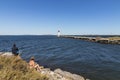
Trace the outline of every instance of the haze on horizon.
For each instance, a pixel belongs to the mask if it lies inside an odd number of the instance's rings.
[[[119,35],[120,33],[120,0],[0,0],[0,35],[41,35],[50,34],[54,35],[57,34],[57,31],[60,30],[62,34],[67,35],[91,35],[89,34],[96,35]]]

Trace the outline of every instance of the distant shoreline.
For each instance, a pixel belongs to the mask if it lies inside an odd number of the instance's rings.
[[[56,36],[58,34],[4,34],[6,35],[2,34],[0,36],[45,36],[49,35],[47,36],[51,35]],[[98,34],[94,34],[92,35],[93,34],[89,35],[91,34],[86,35],[86,34],[81,35],[75,34],[77,35],[73,35],[69,34],[71,35],[64,34],[61,36],[120,36],[120,34],[112,34],[114,35],[110,34],[106,35],[107,34],[100,34],[96,35]]]
[[[55,35],[0,35],[1,36],[57,36]]]

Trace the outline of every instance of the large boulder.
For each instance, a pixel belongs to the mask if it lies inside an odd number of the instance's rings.
[[[49,68],[45,68],[41,70],[40,73],[46,75],[49,79],[50,80],[86,80],[81,76],[76,74],[72,74],[72,73],[65,71],[60,70],[62,69],[57,69],[53,71],[52,72]]]
[[[62,69],[57,69],[53,71],[58,74],[59,74],[64,77],[68,79],[69,80],[86,80],[81,76],[76,74],[72,74],[72,73],[65,71],[60,70]]]

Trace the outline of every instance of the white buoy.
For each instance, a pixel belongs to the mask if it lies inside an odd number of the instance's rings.
[[[61,33],[60,35],[60,30],[58,30],[57,37],[60,37]]]

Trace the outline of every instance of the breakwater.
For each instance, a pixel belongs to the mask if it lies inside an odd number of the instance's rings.
[[[105,37],[107,38],[99,37],[88,37],[74,36],[60,36],[66,38],[78,39],[88,41],[100,43],[107,44],[120,44],[120,37]]]

